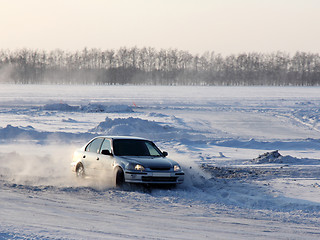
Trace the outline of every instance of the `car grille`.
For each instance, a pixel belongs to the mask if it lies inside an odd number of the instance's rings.
[[[149,168],[152,170],[156,170],[160,171],[158,170],[163,171],[169,171],[170,170],[170,166],[169,168],[165,168],[157,167],[159,168],[156,167],[154,168]]]
[[[149,182],[176,182],[177,178],[178,177],[156,177],[142,176],[142,181]]]

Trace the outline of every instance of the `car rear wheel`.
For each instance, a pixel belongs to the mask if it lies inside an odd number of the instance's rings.
[[[79,178],[84,178],[85,176],[85,172],[84,168],[82,164],[79,164],[76,169],[76,176]]]
[[[122,187],[124,185],[125,181],[124,174],[123,170],[119,167],[118,167],[115,172],[115,183],[116,187]]]

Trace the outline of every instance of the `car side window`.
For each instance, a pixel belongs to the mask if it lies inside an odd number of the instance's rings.
[[[149,151],[151,157],[152,156],[160,156],[160,154],[157,150],[151,143],[147,142],[146,141],[146,145]]]
[[[110,140],[106,139],[104,139],[104,140],[101,147],[100,154],[102,151],[103,150],[109,150],[110,154],[111,152],[111,145]]]
[[[89,144],[88,145],[85,150],[86,151],[95,153],[99,153],[100,147],[103,140],[103,138],[98,138],[94,140]]]

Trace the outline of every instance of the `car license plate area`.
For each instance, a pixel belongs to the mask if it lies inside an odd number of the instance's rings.
[[[169,177],[172,175],[169,173],[153,173],[152,176],[157,177]]]
[[[163,177],[147,176],[142,176],[141,179],[143,182],[157,183],[161,182],[162,183],[176,183],[177,181],[177,177]]]

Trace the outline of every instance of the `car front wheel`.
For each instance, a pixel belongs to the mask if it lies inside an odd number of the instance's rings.
[[[119,167],[118,166],[115,172],[115,183],[116,187],[122,187],[125,182],[124,174],[123,170]]]

